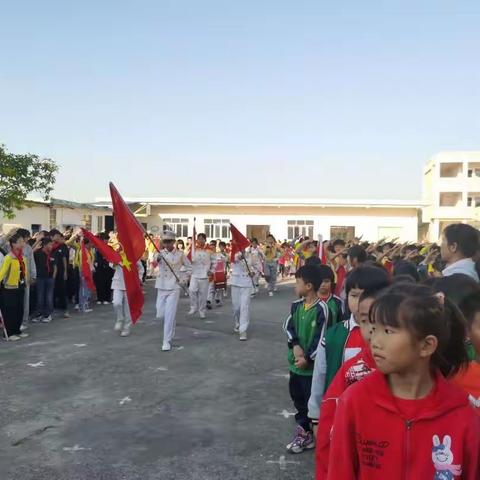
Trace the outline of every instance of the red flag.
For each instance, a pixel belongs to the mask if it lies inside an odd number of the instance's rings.
[[[234,262],[236,253],[243,251],[250,245],[250,241],[232,224],[230,222],[231,240],[231,251],[230,256],[232,264]]]
[[[118,253],[120,255],[129,307],[132,321],[134,325],[141,315],[144,302],[144,297],[140,282],[137,266],[137,262],[142,256],[145,250],[145,234],[144,230],[128,207],[118,191],[112,183],[110,183],[110,190],[115,220],[118,234],[117,236],[121,249]]]
[[[92,291],[96,291],[95,285],[93,281],[92,273],[90,265],[88,261],[88,253],[85,245],[85,241],[83,239],[81,242],[81,271],[86,283],[87,287]]]
[[[188,251],[187,257],[190,262],[192,262],[196,247],[196,228],[195,224],[196,218],[194,218],[193,233],[192,239],[189,252]]]
[[[92,244],[96,250],[100,252],[104,259],[111,263],[118,264],[122,262],[121,255],[111,247],[100,239],[94,235],[89,231],[82,228],[82,233]]]

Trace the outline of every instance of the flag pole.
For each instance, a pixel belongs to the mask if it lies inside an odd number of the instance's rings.
[[[243,261],[244,259],[245,265],[246,267],[248,272],[251,279],[252,285],[255,292],[255,290],[256,286],[254,282],[252,273],[249,267],[246,259],[244,254],[244,250],[241,250],[241,254]]]
[[[169,263],[164,257],[161,252],[158,248],[153,240],[151,234],[147,233],[144,228],[145,237],[148,238],[153,245],[159,256],[164,262],[167,267],[171,272],[174,276],[178,284],[187,296],[188,295],[189,295],[187,290],[180,282],[180,280],[173,269]]]
[[[6,327],[4,323],[3,315],[2,314],[0,309],[0,324],[3,330],[6,341],[9,341],[9,337],[7,332]]]

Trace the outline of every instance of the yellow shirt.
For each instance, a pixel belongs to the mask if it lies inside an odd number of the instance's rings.
[[[5,288],[18,288],[20,281],[20,263],[18,259],[11,256],[12,255],[7,255],[0,269],[0,282],[5,281]],[[24,259],[25,271],[25,281],[28,281],[28,276],[27,263]]]

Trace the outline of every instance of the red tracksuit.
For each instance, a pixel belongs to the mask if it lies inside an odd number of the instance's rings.
[[[455,479],[476,480],[480,479],[480,419],[469,404],[466,394],[448,382],[439,373],[435,377],[435,385],[429,396],[419,400],[404,400],[393,397],[384,375],[380,371],[375,371],[346,390],[339,401],[333,429],[327,480],[451,480]]]
[[[370,347],[366,345],[357,355],[345,362],[335,376],[323,397],[320,413],[316,442],[316,480],[325,480],[327,477],[330,446],[331,434],[338,402],[339,399],[346,389],[358,381],[363,379],[376,368],[375,362],[371,353]]]

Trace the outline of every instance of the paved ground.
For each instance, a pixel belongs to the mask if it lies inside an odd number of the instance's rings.
[[[210,313],[207,320],[187,319],[188,300],[182,298],[179,308],[175,351],[161,353],[161,327],[154,318],[152,289],[149,283],[144,317],[129,338],[120,338],[113,333],[112,306],[99,306],[88,316],[76,315],[70,320],[59,319],[48,325],[35,325],[30,328],[31,337],[21,342],[0,344],[0,476],[2,480],[107,480],[194,479],[198,480],[235,479],[313,479],[313,452],[295,456],[285,454],[284,447],[291,436],[295,421],[288,414],[294,411],[289,397],[286,362],[286,344],[282,329],[282,323],[293,295],[292,285],[281,286],[277,296],[269,299],[264,290],[252,303],[252,324],[249,341],[241,344],[233,334],[230,302]]]

